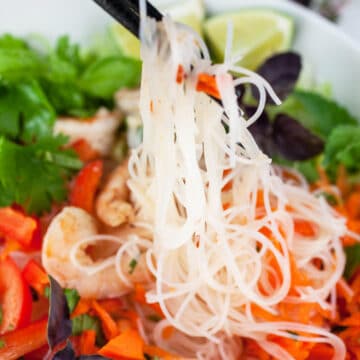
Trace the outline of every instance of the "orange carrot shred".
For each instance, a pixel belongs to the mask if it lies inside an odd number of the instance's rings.
[[[198,80],[196,88],[197,91],[206,93],[207,94],[217,99],[220,99],[221,97],[216,83],[216,79],[214,75],[210,75],[205,73],[202,73],[198,75]]]
[[[88,299],[80,298],[80,299],[75,308],[72,314],[71,313],[71,318],[88,313],[90,311],[91,307],[92,300]]]
[[[92,303],[92,308],[95,312],[96,314],[99,318],[101,322],[105,337],[109,340],[113,338],[118,335],[118,330],[116,322],[115,322],[109,314],[98,302],[94,300]]]
[[[79,346],[81,354],[92,354],[96,353],[97,349],[96,344],[95,346],[96,336],[96,332],[93,330],[86,330],[81,334],[80,341],[80,346]]]
[[[130,329],[123,332],[119,335],[111,340],[102,348],[97,353],[115,360],[123,360],[124,356],[126,358],[137,360],[144,360],[144,342],[137,331],[132,329]]]
[[[180,64],[178,67],[176,78],[176,82],[179,84],[181,84],[183,82],[185,75],[183,66]]]

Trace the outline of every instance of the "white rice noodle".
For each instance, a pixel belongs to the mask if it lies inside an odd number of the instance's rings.
[[[346,232],[345,221],[332,210],[323,198],[319,198],[310,193],[305,180],[294,171],[293,181],[284,178],[281,169],[272,167],[271,161],[258,147],[248,128],[263,112],[268,94],[276,104],[280,102],[268,83],[255,73],[235,65],[229,57],[231,52],[231,36],[227,45],[227,61],[221,65],[212,65],[205,44],[195,32],[174,23],[166,16],[161,24],[146,18],[144,2],[141,2],[142,19],[141,28],[143,65],[140,102],[141,115],[143,123],[143,143],[132,152],[129,162],[130,179],[128,183],[140,222],[153,232],[153,242],[131,238],[121,246],[116,256],[101,266],[116,264],[117,275],[124,283],[131,285],[130,280],[120,270],[121,257],[128,251],[147,251],[146,260],[154,281],[146,295],[147,302],[159,304],[165,316],[163,321],[152,325],[143,316],[141,328],[153,342],[164,348],[182,355],[202,359],[238,359],[242,348],[241,337],[253,338],[264,349],[279,359],[292,359],[291,355],[267,338],[269,334],[291,337],[290,331],[310,335],[298,336],[299,340],[329,344],[335,348],[334,359],[344,359],[345,349],[341,340],[326,330],[312,325],[293,322],[268,322],[255,316],[252,311],[253,304],[275,315],[279,313],[279,304],[283,302],[299,304],[306,302],[317,303],[325,309],[334,310],[336,294],[333,290],[343,271],[345,260],[340,239]],[[234,87],[241,83],[250,83],[256,86],[260,95],[258,109],[250,119],[245,119],[238,107]],[[195,90],[199,73],[214,75],[221,98],[222,106],[206,95]],[[289,295],[291,284],[291,260],[310,281],[309,286],[299,286]],[[303,236],[295,231],[296,221],[306,221],[314,228],[314,235]],[[163,339],[163,329],[169,326],[175,327],[174,335],[168,339]],[[183,67],[186,77],[180,84],[175,81],[179,65]],[[228,72],[236,72],[242,76],[236,80]],[[314,260],[322,261],[321,270],[314,265]],[[100,270],[94,267],[88,269],[77,263],[87,272]],[[228,134],[223,128],[222,120],[229,128]],[[72,257],[75,264],[76,252],[75,248]]]

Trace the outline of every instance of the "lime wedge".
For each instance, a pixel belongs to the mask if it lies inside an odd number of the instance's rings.
[[[174,20],[187,25],[194,29],[200,34],[202,34],[202,24],[205,16],[205,12],[203,0],[185,0],[187,1],[175,2],[169,6],[160,8],[161,12],[171,15]],[[130,57],[140,58],[140,43],[138,39],[125,28],[121,25],[116,23],[112,25],[110,30],[115,42],[119,47],[123,54]]]
[[[187,25],[192,28],[196,31],[202,36],[202,28],[203,22],[205,15],[205,11],[204,4],[203,0],[187,0],[183,1],[174,2],[170,6],[164,7],[161,9],[165,14],[169,14],[174,20],[183,24]]]
[[[205,36],[214,59],[219,62],[223,61],[226,41],[227,37],[227,27],[229,22],[233,23],[234,34],[232,48],[232,56],[242,55],[239,65],[253,70],[257,69],[264,61],[268,57],[277,52],[287,50],[290,46],[292,41],[294,30],[294,24],[293,19],[285,15],[269,10],[262,10],[254,9],[219,15],[211,18],[205,22],[204,27]]]

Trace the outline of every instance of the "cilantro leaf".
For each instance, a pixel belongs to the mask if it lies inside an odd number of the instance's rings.
[[[64,289],[64,293],[66,298],[70,313],[72,313],[77,305],[80,299],[80,297],[78,291],[75,289]]]
[[[70,175],[72,170],[79,169],[82,164],[71,150],[64,151],[60,149],[68,140],[64,137],[46,137],[42,138],[36,143],[22,146],[14,143],[3,137],[0,137],[0,206],[6,206],[16,203],[23,205],[29,213],[39,213],[50,209],[51,204],[54,200],[59,202],[65,199],[67,193],[65,185],[65,181]]]
[[[348,280],[353,275],[356,270],[360,265],[360,244],[355,244],[355,245],[347,247],[345,247],[346,259],[346,266],[345,268],[344,275]]]
[[[358,125],[357,119],[352,116],[347,110],[338,104],[336,102],[326,98],[319,94],[300,90],[296,90],[281,106],[273,109],[275,114],[282,113],[286,113],[299,121],[308,129],[325,139],[327,138],[333,129],[340,125]]]
[[[110,99],[118,89],[125,87],[134,87],[140,84],[141,70],[141,62],[138,60],[121,56],[113,56],[97,60],[89,66],[82,75],[80,82],[80,86],[86,93],[95,97],[106,99]]]
[[[6,34],[0,37],[0,80],[12,80],[20,78],[27,78],[31,75],[39,73],[41,66],[40,56],[29,48],[25,41],[14,37],[8,34]]]
[[[331,176],[336,176],[337,169],[340,164],[344,165],[349,174],[355,174],[360,172],[360,126],[343,125],[345,126],[340,126],[333,130],[329,137],[325,147],[324,158],[324,165]]]
[[[81,333],[87,330],[94,330],[96,333],[96,343],[99,347],[100,346],[104,345],[105,341],[104,335],[102,331],[100,320],[96,317],[87,314],[84,314],[77,316],[72,319],[72,334],[76,336],[77,335],[81,335]]]

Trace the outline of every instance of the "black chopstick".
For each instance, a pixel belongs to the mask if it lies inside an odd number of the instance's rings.
[[[140,20],[139,1],[137,0],[94,0],[99,6],[114,18],[125,27],[132,33],[137,37],[139,37]],[[152,4],[146,1],[147,9],[147,16],[153,18],[158,21],[161,21],[163,16]]]

